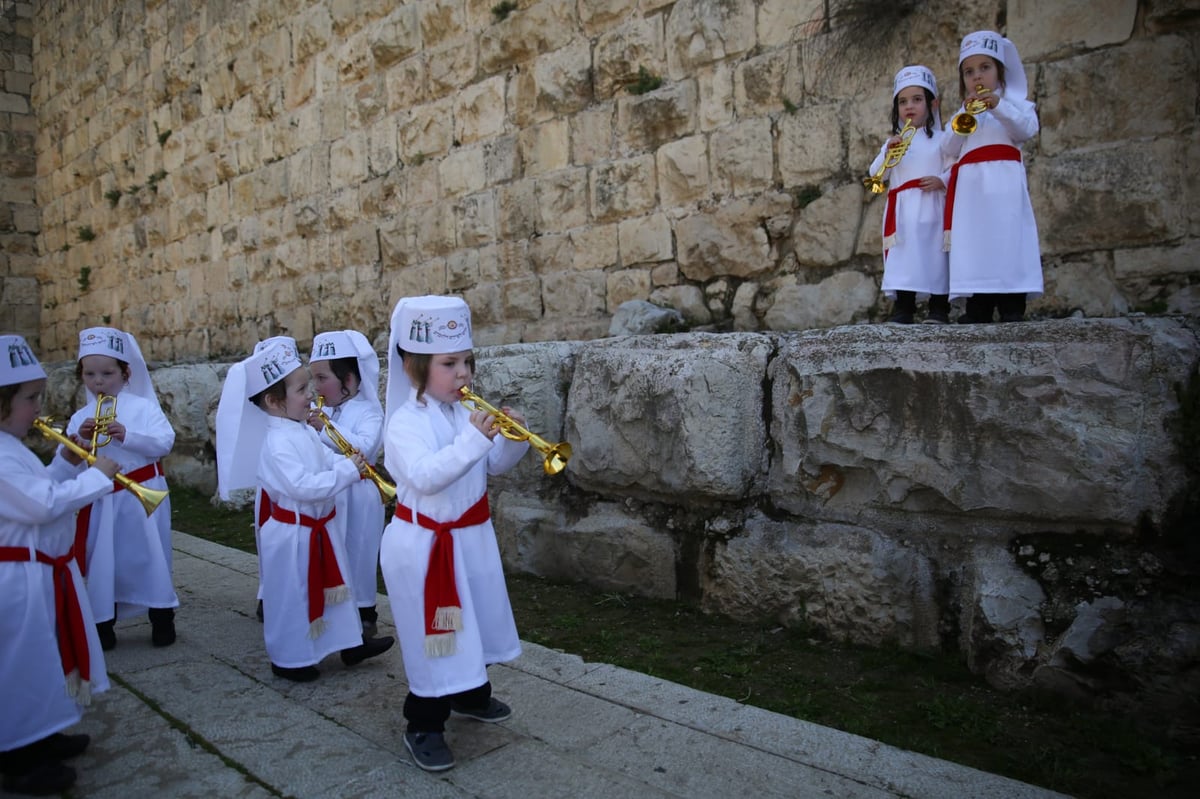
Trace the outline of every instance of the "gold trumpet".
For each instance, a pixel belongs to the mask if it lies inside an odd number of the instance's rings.
[[[465,386],[459,389],[461,396],[460,403],[470,410],[482,410],[492,415],[497,421],[501,435],[513,441],[526,441],[544,456],[543,467],[546,474],[553,475],[559,473],[565,468],[573,450],[568,442],[561,442],[552,444],[520,425],[510,416],[487,402]]]
[[[863,179],[863,184],[874,194],[880,194],[886,192],[886,187],[882,179],[884,172],[898,164],[908,150],[916,131],[911,118],[906,120],[905,125],[899,133],[900,141],[887,149],[882,166],[873,174]]]
[[[351,456],[357,450],[336,428],[328,416],[323,410],[324,402],[324,395],[318,395],[316,411],[318,416],[324,424],[326,434],[344,456]],[[375,485],[379,492],[381,501],[386,502],[396,497],[396,488],[379,474],[371,464],[366,464],[366,475]]]
[[[958,135],[970,135],[977,129],[978,123],[976,116],[988,109],[987,102],[978,98],[964,104],[964,109],[953,117],[951,121],[951,129]],[[985,89],[982,85],[976,85],[975,90],[975,95],[990,94],[990,90]]]
[[[169,491],[148,488],[121,473],[116,473],[113,479],[137,498],[149,517],[158,506],[168,495]],[[90,465],[94,464],[97,456],[73,441],[51,425],[51,416],[34,418],[33,425],[45,438],[58,442],[82,458]]]
[[[117,397],[113,395],[106,395],[102,393],[97,396],[97,401],[94,413],[95,421],[90,447],[90,451],[93,456],[97,455],[97,450],[111,442],[111,437],[108,433],[108,426],[117,419]]]

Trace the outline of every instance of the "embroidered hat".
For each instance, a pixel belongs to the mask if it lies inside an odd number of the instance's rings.
[[[979,55],[991,56],[1005,66],[1005,96],[1011,99],[1027,100],[1028,83],[1026,75],[1016,47],[1010,40],[995,32],[986,30],[972,33],[964,37],[961,43],[958,63],[960,67],[963,61],[970,56]]]
[[[251,402],[250,398],[286,378],[289,374],[302,366],[293,340],[289,337],[276,337],[259,343],[251,356],[230,366],[224,382],[216,414],[216,453],[219,497],[229,501],[233,490],[256,488],[258,457],[266,436],[268,414]]]
[[[920,86],[929,90],[936,99],[938,92],[936,79],[932,72],[927,67],[919,65],[910,65],[904,67],[895,74],[894,81],[893,99],[905,88],[913,86]]]
[[[399,299],[392,313],[388,352],[388,380],[385,399],[385,431],[392,413],[406,401],[411,387],[398,349],[411,353],[424,354],[453,353],[473,349],[470,311],[465,301],[455,296],[419,296]]]
[[[8,386],[46,378],[46,373],[30,347],[21,335],[2,335],[0,339],[0,372],[0,385]]]
[[[136,339],[132,334],[115,328],[103,327],[93,327],[82,330],[79,335],[79,343],[78,360],[90,355],[100,355],[110,357],[128,364],[130,375],[125,389],[133,393],[158,403],[146,363]],[[94,403],[97,397],[87,388],[86,395],[89,403]]]
[[[361,380],[360,391],[376,408],[382,409],[378,387],[380,368],[379,356],[362,333],[355,330],[321,332],[314,338],[309,363],[316,361],[356,357]]]

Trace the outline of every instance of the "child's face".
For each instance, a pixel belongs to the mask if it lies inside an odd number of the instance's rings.
[[[359,382],[353,373],[348,374],[345,387],[345,395],[343,391],[343,385],[333,371],[330,360],[312,361],[309,367],[311,372],[316,394],[324,397],[324,407],[335,407],[358,394]]]
[[[913,86],[902,89],[896,98],[900,120],[911,120],[913,127],[919,128],[925,125],[930,113],[924,89],[919,86]]]
[[[458,402],[461,398],[458,389],[469,384],[473,374],[473,350],[465,350],[456,353],[438,354],[432,356],[425,390],[426,394],[441,402],[451,403]]]
[[[127,377],[121,363],[109,356],[101,355],[87,355],[80,359],[81,371],[81,377],[87,389],[94,395],[104,394],[113,396],[117,395],[126,383]]]
[[[25,437],[33,421],[41,413],[41,402],[46,382],[45,378],[38,380],[23,382],[12,399],[10,413],[0,421],[0,429],[18,438]]]
[[[989,91],[995,92],[999,85],[999,74],[996,63],[990,56],[982,55],[973,55],[965,59],[960,66],[960,71],[965,85],[968,91],[974,91],[976,87],[981,85]]]
[[[266,401],[266,410],[270,415],[300,422],[306,422],[311,402],[310,382],[308,369],[304,367],[299,367],[289,374],[284,380],[286,390],[285,399],[281,402],[268,395]]]

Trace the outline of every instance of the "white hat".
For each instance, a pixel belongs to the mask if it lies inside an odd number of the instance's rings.
[[[2,335],[0,339],[0,349],[7,357],[0,358],[0,385],[9,386],[46,378],[46,374],[35,355],[22,336],[16,335]]]
[[[355,330],[322,332],[314,337],[309,362],[345,358],[353,358],[357,360],[361,381],[360,390],[375,407],[381,408],[378,389],[380,366],[379,357],[363,334]]]
[[[229,501],[231,491],[256,487],[259,452],[266,435],[268,415],[249,399],[282,380],[302,365],[293,342],[289,337],[278,337],[260,343],[251,356],[231,366],[226,376],[216,414],[216,449],[219,496]]]
[[[147,366],[135,337],[131,333],[108,327],[93,327],[82,330],[79,335],[79,348],[77,360],[89,355],[101,355],[111,357],[128,364],[130,371],[127,389],[133,393],[158,403],[158,399],[153,387]],[[89,403],[96,401],[95,395],[88,389],[86,393]]]
[[[416,354],[438,354],[459,352],[473,349],[470,311],[465,301],[457,296],[422,296],[400,299],[394,309],[391,319],[388,353],[388,383],[386,393],[385,428],[392,413],[407,400],[411,386],[397,349]]]
[[[1008,39],[995,32],[986,30],[972,33],[964,37],[960,46],[959,65],[967,58],[974,55],[984,55],[992,57],[1004,65],[1005,71],[1005,96],[1011,99],[1027,99],[1028,84],[1024,69],[1015,45]]]
[[[924,66],[918,65],[910,65],[904,67],[895,74],[894,81],[893,99],[905,88],[913,86],[920,86],[929,90],[934,97],[938,96],[936,79],[931,70]]]

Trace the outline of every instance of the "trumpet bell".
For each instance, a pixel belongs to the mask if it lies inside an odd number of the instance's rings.
[[[951,128],[954,133],[960,135],[971,135],[976,130],[978,123],[974,115],[964,111],[957,114],[951,119]]]
[[[863,179],[864,186],[873,194],[881,194],[885,192],[886,187],[883,181],[879,178],[875,176],[869,176]]]

